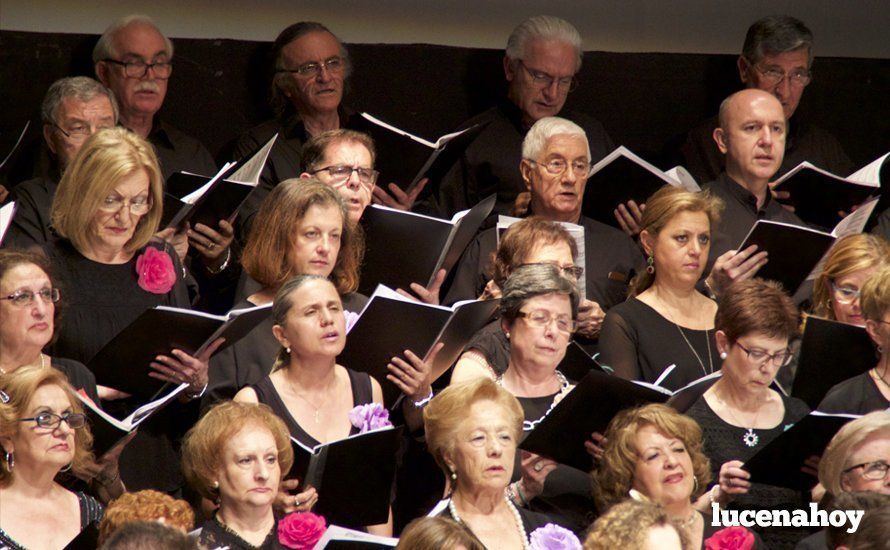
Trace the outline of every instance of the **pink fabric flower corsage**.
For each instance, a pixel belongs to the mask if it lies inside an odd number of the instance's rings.
[[[572,531],[552,523],[548,523],[543,527],[538,528],[532,532],[529,538],[529,547],[533,550],[581,550],[582,546],[580,540],[576,537]]]
[[[148,292],[156,294],[165,294],[171,291],[176,282],[177,278],[173,262],[170,256],[165,252],[150,246],[136,259],[136,269],[138,276],[138,286]]]
[[[352,409],[348,414],[349,419],[352,425],[360,429],[360,433],[364,433],[386,427],[390,427],[393,425],[389,420],[389,412],[380,403],[369,403],[371,404],[359,405]]]
[[[279,543],[287,548],[302,550],[311,550],[322,537],[326,529],[326,522],[324,517],[308,512],[294,512],[281,519],[278,523],[277,530]]]
[[[723,528],[704,541],[704,546],[705,550],[749,550],[753,548],[755,544],[755,537],[750,531],[743,527],[739,526]]]

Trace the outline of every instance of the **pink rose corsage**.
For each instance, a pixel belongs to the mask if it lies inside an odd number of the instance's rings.
[[[284,517],[278,523],[277,530],[279,543],[287,548],[302,550],[311,550],[322,537],[326,529],[326,522],[324,517],[308,512],[295,512]]]
[[[172,258],[165,252],[150,246],[136,259],[136,269],[138,277],[138,286],[148,292],[156,294],[166,294],[174,287],[177,278]]]
[[[743,527],[739,526],[723,528],[704,541],[704,548],[707,550],[749,550],[753,548],[755,543],[755,537],[750,531]]]

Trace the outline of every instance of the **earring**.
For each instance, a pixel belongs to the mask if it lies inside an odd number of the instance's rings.
[[[5,457],[7,463],[7,467],[10,472],[11,472],[14,466],[14,452],[6,452]]]
[[[60,470],[60,472],[67,472],[71,470],[73,463],[74,462],[70,463]]]
[[[216,480],[214,480],[212,484],[212,488],[215,490],[219,488],[219,482]]]
[[[725,360],[727,358],[728,354],[725,352],[721,352],[719,356],[720,356],[721,359]]]
[[[693,494],[697,493],[699,486],[697,476],[694,475],[693,477],[694,485]]]
[[[506,332],[505,335],[508,340],[510,339],[510,333],[508,332]]]
[[[451,470],[451,476],[450,476],[452,481],[456,481],[457,477],[457,475],[455,471],[453,470]]]
[[[651,275],[654,275],[655,272],[654,257],[651,253],[647,259],[647,263],[646,272]]]
[[[291,348],[289,347],[285,347],[285,350],[288,355],[291,353]]]

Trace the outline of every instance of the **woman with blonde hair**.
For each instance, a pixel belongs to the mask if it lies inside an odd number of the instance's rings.
[[[54,369],[37,367],[23,367],[10,374],[0,376],[0,443],[3,453],[0,470],[0,547],[16,549],[31,548],[62,549],[86,527],[102,519],[102,507],[95,499],[82,493],[71,493],[54,480],[60,472],[69,470],[79,477],[88,477],[93,468],[92,437],[81,405],[62,373]]]
[[[670,518],[667,512],[663,507],[656,504],[628,499],[610,508],[608,512],[597,519],[584,543],[584,550],[612,550],[618,548],[625,550],[690,550],[689,538],[685,531],[677,526]]]
[[[832,439],[822,456],[819,466],[819,480],[828,493],[836,496],[843,492],[871,491],[890,495],[890,476],[887,471],[890,464],[890,411],[882,410],[867,414],[844,425]]]
[[[706,193],[692,193],[666,185],[650,197],[643,215],[640,241],[647,257],[647,267],[635,277],[631,284],[631,298],[609,310],[604,321],[599,341],[600,363],[613,369],[617,376],[654,383],[669,365],[676,364],[675,368],[663,382],[665,388],[678,389],[697,379],[714,372],[719,366],[714,338],[714,317],[717,307],[716,303],[696,289],[708,260],[713,228],[718,224],[722,203]]]
[[[824,266],[814,282],[812,315],[860,326],[865,326],[865,320],[862,315],[860,301],[861,288],[870,275],[890,262],[890,243],[878,236],[864,233],[842,237],[831,248],[826,257]]]

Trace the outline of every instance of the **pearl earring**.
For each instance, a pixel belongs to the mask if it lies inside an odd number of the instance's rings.
[[[728,354],[725,352],[721,352],[719,356],[720,356],[721,359],[725,360],[727,358]]]
[[[291,353],[291,349],[290,347],[286,347],[285,349],[287,354],[290,354]]]
[[[219,487],[219,482],[216,480],[214,480],[212,484],[212,488],[214,489],[218,489]]]
[[[508,332],[506,332],[505,335],[508,340],[510,337],[510,333]]]
[[[451,476],[450,476],[452,481],[456,481],[457,477],[457,475],[455,471],[453,470],[451,470]]]

